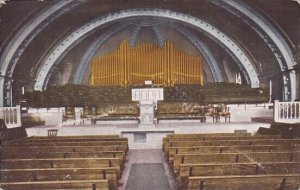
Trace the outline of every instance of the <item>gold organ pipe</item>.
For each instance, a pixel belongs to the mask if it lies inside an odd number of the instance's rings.
[[[154,64],[153,61],[152,57],[153,59],[152,54],[153,50],[150,46],[150,44],[148,44],[148,50],[149,64],[149,75],[146,77],[149,78],[151,81],[153,73],[154,72],[152,72]]]
[[[187,83],[189,84],[191,80],[192,75],[190,73],[190,65],[187,60],[187,56],[185,56],[185,61],[187,76]]]
[[[139,56],[136,54],[135,60],[136,60],[136,64],[138,65],[137,70],[135,74],[135,83],[138,83],[139,77],[137,74],[140,73],[140,67],[141,65],[140,60],[140,56]],[[138,53],[137,46],[136,48],[136,52],[137,54]],[[142,51],[140,51],[140,55],[141,55],[142,55]]]
[[[170,86],[172,86],[172,81],[173,83],[172,79],[172,75],[173,71],[172,73],[173,70],[172,69],[175,62],[173,48],[173,44],[170,44],[170,55],[169,60],[170,58],[170,64],[168,70],[169,68],[169,74],[170,82]]]
[[[181,80],[183,84],[184,82],[184,68],[183,59],[183,55],[181,54],[183,54],[181,51],[180,61],[181,69],[181,73],[182,79]]]
[[[158,66],[159,76],[159,81],[158,79],[159,83],[159,84],[163,84],[162,81],[162,76],[163,78],[162,74],[163,76],[163,71],[161,67],[162,65],[162,55],[161,50],[160,52],[158,48],[159,55],[159,59],[158,62],[159,62]]]
[[[194,57],[193,56],[193,60],[194,68],[195,68],[194,71],[194,76],[196,76],[196,78],[195,79],[197,83],[198,79],[198,74],[197,70],[198,68]]]
[[[145,80],[153,80],[154,84],[162,84],[166,86],[173,86],[174,84],[189,83],[197,83],[203,84],[204,81],[203,76],[203,71],[202,66],[203,62],[202,58],[195,57],[184,52],[176,49],[174,45],[169,41],[166,42],[162,48],[152,44],[141,44],[131,48],[126,40],[121,44],[118,50],[102,57],[93,59],[91,63],[91,73],[90,84],[99,85],[118,85],[125,86],[133,84],[143,84]]]
[[[204,82],[203,75],[203,71],[202,67],[203,61],[202,56],[201,58],[201,62],[200,66],[201,68],[199,68],[199,69],[201,80],[200,82],[202,86]]]
[[[160,52],[159,61],[159,71],[161,74],[159,80],[160,78],[160,82],[158,83],[163,84],[163,67],[162,69],[163,61],[163,55],[161,51],[158,52]]]
[[[150,57],[151,55],[151,63],[152,61],[151,66],[151,81],[152,79],[155,84],[156,80],[156,76],[157,77],[156,75],[158,73],[154,71],[156,71],[156,67],[157,63],[153,60],[155,59],[154,56],[156,53],[156,48],[155,46],[153,47],[150,46],[151,50]]]
[[[103,67],[104,65],[103,78],[102,79],[104,83],[105,86],[106,84],[106,80],[105,80],[107,69],[106,62],[104,62]],[[106,58],[105,60],[107,60]]]
[[[146,44],[144,50],[145,55],[144,56],[144,60],[142,61],[145,61],[147,66],[146,69],[146,75],[144,75],[143,80],[144,80],[149,76],[150,72],[150,66],[151,62],[150,58],[151,59],[149,55],[148,56],[149,50],[149,44]],[[145,59],[146,57],[146,61]]]
[[[183,79],[182,80],[184,84],[186,81],[185,68],[186,70],[184,62],[184,55],[182,51],[181,61],[182,69],[182,77]]]
[[[110,84],[109,83],[109,77],[110,73],[109,62],[111,61],[107,61],[105,65],[106,65],[106,78],[105,76],[106,85]],[[114,57],[112,56],[110,56],[109,59],[110,60]]]
[[[135,52],[134,48],[131,48],[131,60],[132,66],[133,70],[132,68],[131,79],[131,80],[134,85],[134,78],[133,73],[137,71],[136,70],[137,65],[135,61],[134,60],[135,56]]]
[[[112,71],[111,82],[112,85],[115,85],[115,62],[112,62],[111,65],[112,70],[111,68]]]
[[[169,85],[171,85],[172,79],[172,75],[171,77],[172,72],[172,68],[171,70],[173,63],[174,65],[174,61],[173,57],[174,59],[173,54],[173,47],[171,43],[170,45],[170,55],[169,56],[170,62],[168,70],[169,70]]]
[[[110,61],[111,57],[110,55],[108,58],[108,61],[105,62],[105,78],[104,79],[106,87],[108,84],[108,79],[107,81],[109,73],[108,68],[109,70],[108,66],[108,62]]]
[[[100,73],[101,73],[99,80],[100,81],[102,81],[100,82],[104,84],[103,81],[104,73],[104,69],[105,65],[104,64],[106,59],[105,59],[103,60],[102,61]]]
[[[135,48],[136,50],[136,55],[135,59],[136,63],[138,66],[134,77],[135,77],[135,83],[138,83],[139,76],[137,75],[136,74],[140,73],[140,69],[141,63],[139,62],[140,60],[139,61],[139,56],[137,55],[138,51],[137,52],[137,47]],[[141,56],[142,54],[142,52],[140,51]]]
[[[113,62],[112,64],[111,62],[112,72],[112,78],[111,76],[112,80],[112,84],[115,85],[115,76],[116,78],[115,72],[116,74],[115,69],[115,63],[117,62]]]
[[[144,75],[142,80],[144,80],[149,76],[150,70],[149,72],[150,68],[149,66],[150,62],[150,56],[148,55],[149,49],[149,48],[148,44],[145,44],[144,49],[144,57],[143,61],[145,61],[147,67],[144,67],[143,72],[144,70]],[[146,57],[146,61],[145,59]]]
[[[182,53],[181,51],[180,54],[180,62],[179,63],[180,67],[179,71],[180,75],[180,79],[179,82],[183,82],[183,65],[181,60],[182,56],[181,57]]]
[[[126,51],[127,55],[127,58],[130,70],[131,71],[127,74],[128,78],[128,82],[130,85],[132,81],[131,80],[132,66],[131,57],[131,53],[132,53],[130,48],[127,43],[127,53]]]
[[[148,72],[146,78],[143,80],[148,79],[152,79],[148,77],[151,76],[152,64],[152,60],[150,52],[151,54],[150,45],[151,44],[147,44],[147,55],[146,53],[148,60],[149,60],[147,66],[148,64],[148,71],[147,69]]]
[[[166,84],[164,85],[168,86],[169,84],[169,72],[168,68],[169,68],[170,61],[169,56],[170,58],[170,53],[169,40],[166,45],[167,45],[167,52],[165,56],[166,63],[167,63],[165,68],[166,74]]]
[[[112,84],[112,79],[111,81],[112,77],[111,78],[112,74],[112,68],[111,63],[113,62],[109,62],[107,63],[109,72],[108,79],[108,84]]]
[[[104,75],[103,76],[104,84],[107,85],[106,79],[107,75],[107,64],[106,63],[108,62],[104,62]],[[106,60],[107,60],[107,59],[106,58]]]
[[[110,72],[109,63],[111,61],[109,61],[107,62],[106,63],[106,77],[105,78],[106,84],[108,87],[109,82],[109,78]],[[109,59],[112,59],[114,57],[112,56],[111,55]]]
[[[135,47],[134,50],[134,57],[133,58],[135,66],[135,72],[134,70],[135,74],[138,73],[139,65],[139,63],[137,61],[137,52]],[[136,75],[133,75],[134,83],[136,83]]]
[[[181,77],[182,75],[182,81],[181,79],[182,83],[185,83],[185,66],[183,60],[184,59],[183,52],[181,52],[180,65],[181,63],[181,75],[182,73]]]
[[[170,79],[169,78],[169,72],[170,58],[170,44],[168,40],[167,49],[167,54],[166,52],[165,58],[167,62],[165,69],[166,73],[166,80],[167,78],[166,82],[167,81],[166,85],[169,86]]]
[[[190,66],[191,66],[189,62],[188,61],[188,56],[185,56],[185,62],[187,69],[187,75],[188,73],[187,80],[188,78],[187,82],[190,83],[191,82],[191,78],[192,76],[190,70]]]
[[[139,72],[139,68],[140,64],[137,60],[138,57],[137,52],[138,54],[136,47],[134,48],[135,54],[134,61],[136,66],[134,67],[136,67],[134,75],[133,74],[134,80],[135,85],[137,82],[137,75],[135,75]]]
[[[185,54],[183,54],[183,58],[184,72],[184,79],[185,77],[184,83],[187,83],[188,79],[187,72],[187,65],[185,61]]]
[[[188,64],[186,60],[186,54],[184,54],[184,59],[185,71],[186,81],[184,82],[188,83],[189,82],[189,78],[188,73],[189,75],[188,68]]]
[[[195,76],[196,72],[195,69],[196,69],[195,65],[193,61],[193,57],[190,57],[190,62],[192,65],[192,74],[194,77],[193,76],[193,81],[191,82],[196,83],[196,76],[195,78],[196,74]]]
[[[99,69],[98,71],[99,75],[98,74],[97,82],[98,82],[102,83],[101,78],[103,75],[102,71],[103,73],[103,61],[105,60],[101,60],[100,63],[102,63],[97,66],[99,66],[98,70]],[[100,79],[99,77],[100,75]]]
[[[195,76],[197,76],[196,80],[199,81],[198,75],[198,71],[197,62],[196,58],[194,56],[193,60],[195,67]]]
[[[143,44],[145,45],[141,47],[143,47],[143,52],[144,54],[142,58],[142,62],[146,63],[145,64],[145,67],[142,67],[142,71],[141,73],[143,74],[140,81],[143,82],[141,81],[145,80],[146,76],[148,75],[149,69],[149,62],[150,62],[147,55],[148,53],[148,44]]]

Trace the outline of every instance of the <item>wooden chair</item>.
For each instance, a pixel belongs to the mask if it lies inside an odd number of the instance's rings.
[[[58,130],[59,129],[49,129],[48,132],[48,137],[52,137],[57,136]]]

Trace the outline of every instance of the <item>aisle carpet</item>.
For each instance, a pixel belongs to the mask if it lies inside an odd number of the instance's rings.
[[[125,190],[170,190],[170,188],[167,176],[166,176],[164,168],[162,163],[144,163],[142,164],[132,164],[128,180],[126,186]]]

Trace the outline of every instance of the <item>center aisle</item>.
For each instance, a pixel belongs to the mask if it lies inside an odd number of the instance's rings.
[[[169,172],[169,168],[167,163],[164,158],[163,151],[160,149],[138,149],[136,150],[131,150],[128,152],[127,159],[128,159],[125,165],[125,169],[122,178],[119,182],[123,185],[119,187],[119,190],[136,190],[140,189],[147,190],[149,189],[164,190],[176,189],[174,180]]]

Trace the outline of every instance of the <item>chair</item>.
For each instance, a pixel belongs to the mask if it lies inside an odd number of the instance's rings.
[[[48,136],[57,136],[58,129],[49,129],[48,132]]]

